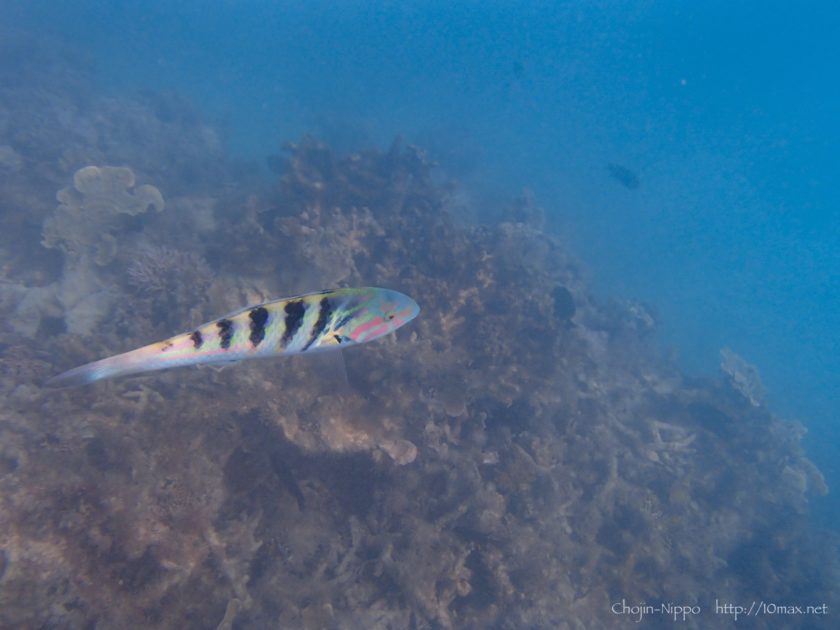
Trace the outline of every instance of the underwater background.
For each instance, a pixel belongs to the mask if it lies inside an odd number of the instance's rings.
[[[617,602],[701,606],[682,623],[690,627],[831,627],[837,604],[840,371],[840,196],[838,181],[840,9],[827,2],[800,7],[754,2],[655,3],[215,2],[6,2],[0,8],[0,386],[0,627],[173,627],[499,628],[630,627],[639,615],[613,607]],[[324,368],[302,357],[216,369],[186,369],[65,391],[45,391],[40,384],[64,369],[161,339],[248,304],[311,290],[368,284],[403,290],[422,306],[420,317],[391,339],[345,353],[351,393],[334,394]],[[715,603],[829,607],[809,615],[777,608],[746,621]],[[643,614],[646,626],[671,626],[673,617],[660,611]]]

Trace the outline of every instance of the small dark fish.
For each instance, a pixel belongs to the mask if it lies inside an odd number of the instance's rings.
[[[607,168],[610,175],[626,188],[632,190],[638,189],[640,185],[640,181],[637,175],[632,171],[625,167],[615,163],[608,163]]]

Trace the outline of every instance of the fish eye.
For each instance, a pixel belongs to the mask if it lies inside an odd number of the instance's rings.
[[[395,318],[395,314],[393,313],[388,313],[386,316],[386,317],[389,321],[394,319]]]

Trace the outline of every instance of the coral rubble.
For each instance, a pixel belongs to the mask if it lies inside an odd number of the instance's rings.
[[[38,200],[31,169],[45,143],[19,103],[30,92],[0,89],[0,106],[21,118],[12,138],[0,134],[0,173],[25,216],[0,219],[27,243],[1,242],[0,308],[8,325],[0,333],[0,587],[0,627],[74,627],[565,628],[626,626],[629,619],[612,614],[613,602],[677,602],[712,607],[715,598],[837,604],[837,540],[816,537],[807,517],[808,497],[827,491],[821,476],[801,450],[802,427],[778,417],[741,387],[734,358],[723,357],[741,397],[723,380],[689,378],[657,354],[650,335],[655,319],[638,303],[601,304],[591,296],[583,269],[541,225],[532,201],[519,201],[498,225],[464,226],[451,213],[452,193],[421,150],[396,141],[390,150],[338,155],[311,137],[288,147],[276,186],[238,193],[227,185],[236,175],[174,183],[178,198],[158,217],[166,175],[149,171],[122,135],[104,147],[94,132],[80,138],[55,132],[66,151],[128,168],[86,167],[53,180],[62,203],[56,211]],[[342,283],[382,285],[405,291],[422,304],[422,315],[394,338],[345,354],[350,386],[333,389],[321,366],[305,357],[244,364],[234,369],[186,369],[66,391],[43,390],[38,384],[64,367],[141,345],[252,301]],[[95,120],[74,109],[82,128],[115,128],[128,117],[139,143],[165,125],[191,139],[201,124],[171,97],[151,106],[141,101],[99,107]],[[41,114],[56,130],[74,99],[54,89]],[[230,173],[222,155],[201,162],[208,172]],[[103,302],[74,304],[71,298],[103,292]],[[135,187],[134,168],[150,183]],[[33,268],[20,263],[27,248]]]

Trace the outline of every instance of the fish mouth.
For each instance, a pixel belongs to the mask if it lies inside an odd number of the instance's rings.
[[[408,310],[409,314],[405,321],[411,321],[418,316],[420,312],[420,306],[416,301],[411,298],[406,296],[406,309]]]
[[[416,318],[420,311],[420,307],[416,301],[410,297],[402,293],[395,291],[391,291],[394,303],[398,305],[398,311],[403,324],[407,323]]]

